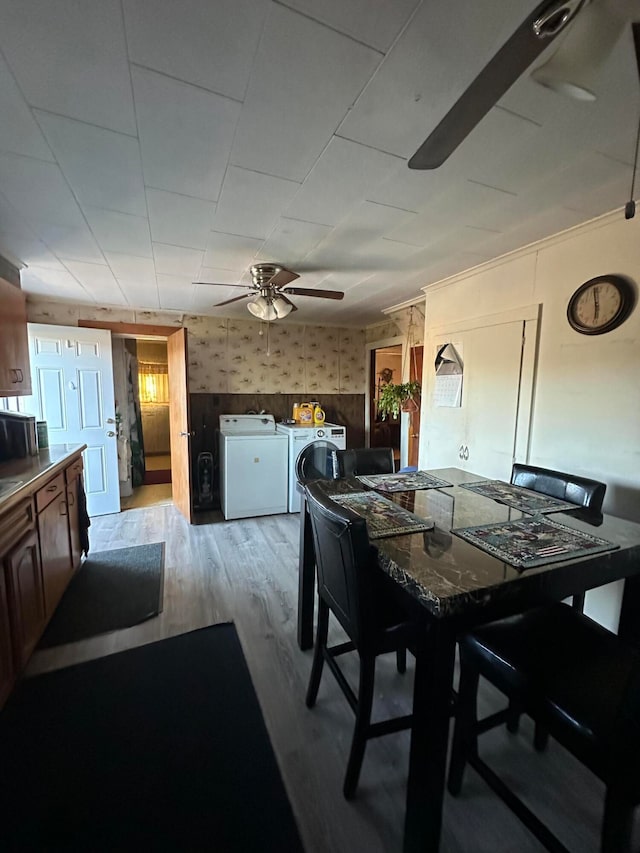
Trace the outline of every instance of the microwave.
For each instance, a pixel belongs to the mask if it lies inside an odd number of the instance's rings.
[[[0,411],[0,462],[27,457],[38,453],[36,417],[18,412]]]

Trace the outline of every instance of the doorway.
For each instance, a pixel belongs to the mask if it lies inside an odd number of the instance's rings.
[[[155,338],[114,336],[112,343],[114,362],[114,387],[118,425],[118,450],[121,510],[172,503],[170,432],[170,384],[168,372],[167,341]]]
[[[401,425],[400,416],[396,418],[388,415],[383,418],[378,409],[378,399],[382,388],[389,383],[398,384],[402,382],[402,343],[372,349],[370,355],[370,385],[369,389],[370,411],[370,447],[389,447],[393,449],[395,466],[397,470],[400,463]]]

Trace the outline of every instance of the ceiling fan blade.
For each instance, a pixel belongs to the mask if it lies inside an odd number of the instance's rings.
[[[316,297],[338,300],[342,300],[344,297],[344,293],[338,291],[324,290],[308,288],[287,288],[286,295],[298,295]]]
[[[439,167],[446,160],[511,86],[567,25],[580,10],[586,0],[556,0],[552,2],[544,0],[498,51],[462,95],[408,162],[410,169],[433,169]]]
[[[269,284],[279,289],[280,288],[284,287],[291,282],[299,278],[299,274],[284,268],[282,268],[269,280]]]
[[[232,298],[219,303],[215,303],[213,307],[219,307],[233,303],[242,299],[246,298],[252,294],[247,293]]]
[[[290,300],[289,300],[283,292],[278,292],[278,296],[283,299],[286,303],[290,305],[291,307],[292,312],[298,310],[296,305]]]

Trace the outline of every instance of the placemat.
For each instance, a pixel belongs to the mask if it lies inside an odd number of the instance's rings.
[[[366,520],[369,538],[374,539],[420,532],[432,529],[434,525],[431,519],[422,518],[404,509],[386,498],[371,491],[363,491],[333,496],[332,500],[351,509]]]
[[[540,514],[560,511],[568,508],[575,509],[576,505],[569,502],[522,487],[497,480],[491,481],[480,481],[461,484],[462,488],[470,490],[523,512],[531,514]]]
[[[393,474],[361,475],[357,477],[363,484],[375,489],[391,493],[396,492],[451,487],[451,483],[438,478],[423,471]]]
[[[452,533],[476,546],[502,561],[521,569],[525,569],[617,549],[618,545],[543,517],[536,517],[463,528],[453,529]]]

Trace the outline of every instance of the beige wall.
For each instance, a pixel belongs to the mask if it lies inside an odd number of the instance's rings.
[[[76,325],[80,319],[186,326],[189,333],[189,372],[191,392],[228,393],[296,393],[312,395],[365,393],[365,334],[363,329],[333,328],[279,322],[269,325],[249,320],[175,314],[171,312],[155,312],[112,309],[37,300],[28,300],[28,318],[30,322]]]
[[[456,277],[426,290],[426,337],[430,329],[460,320],[482,316],[536,303],[542,305],[529,460],[522,461],[592,477],[607,482],[605,511],[640,522],[640,306],[618,330],[599,336],[578,335],[567,323],[566,310],[569,297],[582,282],[599,275],[618,272],[640,283],[640,219],[625,221],[621,211],[547,240],[495,263]],[[591,594],[587,599],[592,610],[605,624],[615,625],[621,587]],[[421,435],[421,451],[426,441],[424,429]]]

